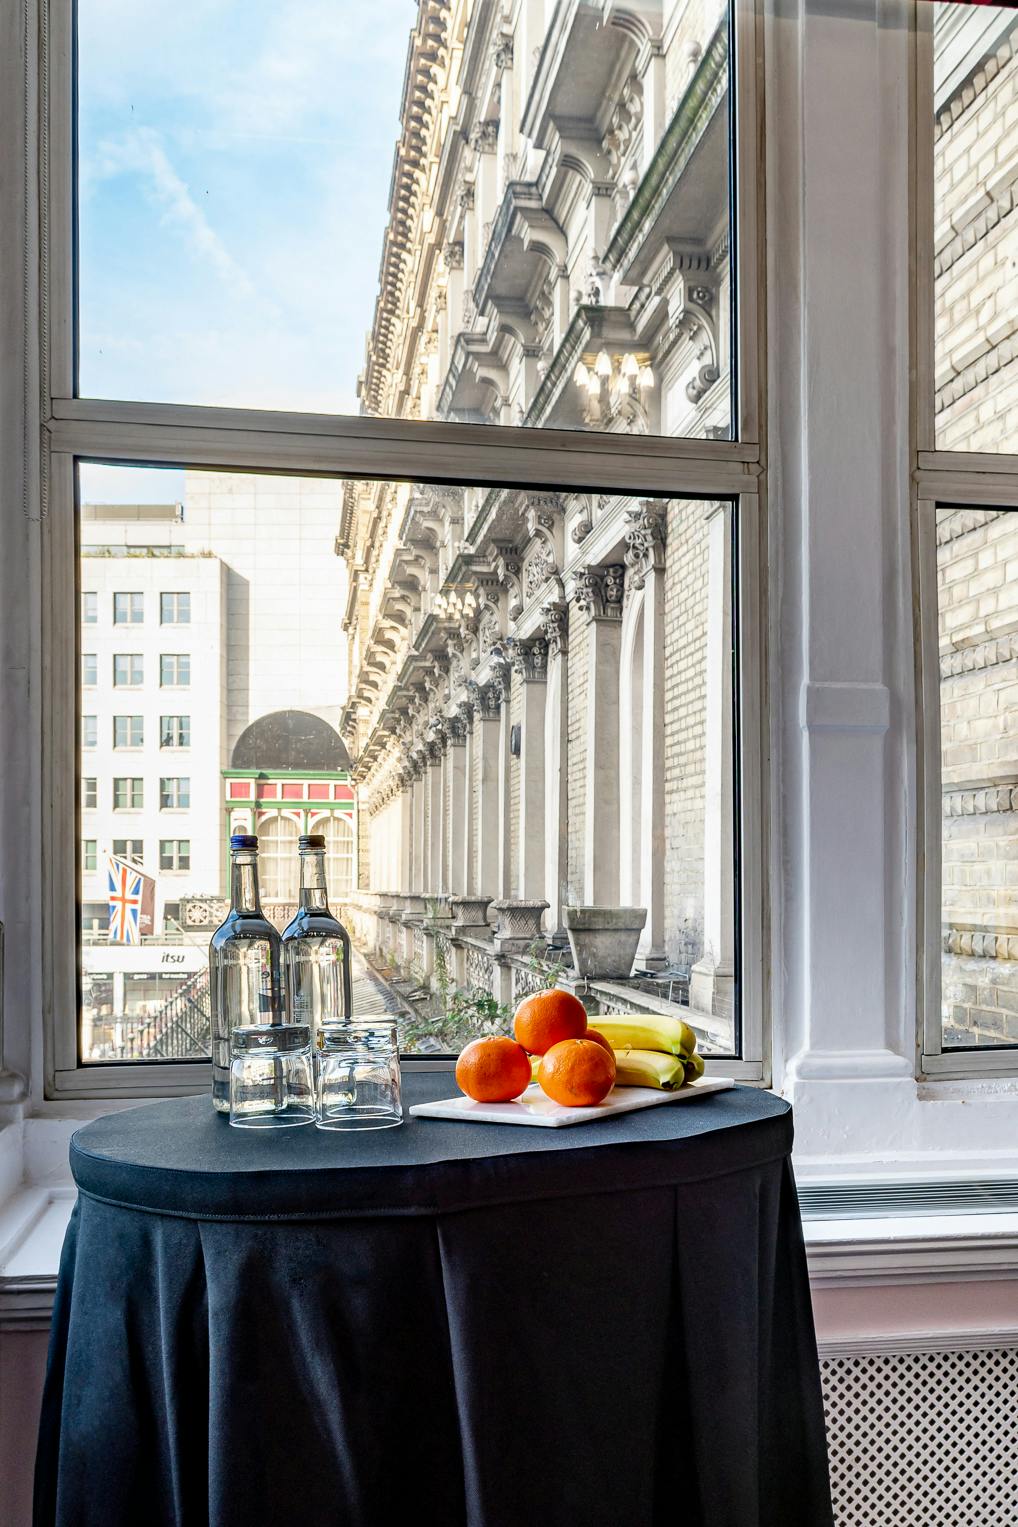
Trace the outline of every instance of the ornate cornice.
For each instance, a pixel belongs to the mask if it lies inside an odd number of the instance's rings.
[[[944,790],[942,801],[943,817],[975,816],[1018,811],[1018,787],[1006,786],[990,786],[968,789]]]

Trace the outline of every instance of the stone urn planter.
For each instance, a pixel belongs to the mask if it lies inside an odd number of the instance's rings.
[[[415,893],[407,893],[403,897],[402,921],[422,921],[425,916],[425,904],[426,898],[422,895]]]
[[[632,974],[640,939],[647,917],[646,907],[575,906],[563,908],[563,920],[568,936],[577,975],[584,978],[626,979]]]
[[[431,923],[445,925],[451,922],[450,896],[443,894],[435,894],[423,896],[425,919]]]
[[[533,943],[542,937],[541,931],[543,915],[550,905],[547,901],[505,899],[492,901],[491,905],[498,917],[494,937],[496,950],[500,953],[525,953]]]
[[[450,906],[454,933],[478,937],[488,934],[488,924],[487,913],[493,898],[467,897],[455,897],[450,898]]]

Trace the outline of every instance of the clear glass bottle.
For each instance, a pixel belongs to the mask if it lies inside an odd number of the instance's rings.
[[[292,1022],[309,1024],[315,1049],[321,1024],[352,1016],[351,946],[347,932],[329,910],[325,870],[325,837],[320,835],[306,835],[299,838],[301,873],[300,896],[297,912],[282,934],[283,966],[286,992]]]
[[[282,1022],[285,1017],[283,1003],[280,934],[260,910],[257,863],[258,840],[256,835],[234,834],[231,838],[231,906],[227,918],[212,936],[209,952],[211,1013],[212,1087],[214,1108],[229,1113],[230,1051],[230,1031],[236,1027]]]

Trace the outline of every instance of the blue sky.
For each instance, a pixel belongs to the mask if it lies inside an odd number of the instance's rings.
[[[147,0],[79,0],[79,73],[80,392],[88,396],[331,412],[357,412],[356,383],[373,310],[407,45],[417,8],[412,0]],[[132,499],[136,490],[112,491],[127,473],[95,468],[110,485],[101,496]]]

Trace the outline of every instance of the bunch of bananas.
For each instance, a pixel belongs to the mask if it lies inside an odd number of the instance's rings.
[[[663,1090],[674,1090],[704,1074],[704,1060],[696,1050],[696,1036],[691,1027],[680,1019],[650,1014],[634,1014],[616,1018],[595,1016],[592,1023],[611,1045],[615,1053],[617,1066],[616,1085],[652,1087]]]

